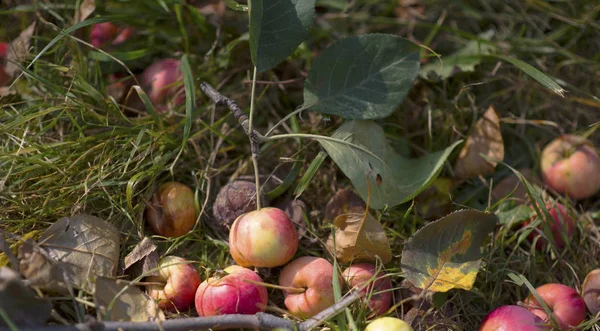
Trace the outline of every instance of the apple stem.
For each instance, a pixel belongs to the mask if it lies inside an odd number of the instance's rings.
[[[244,281],[252,284],[282,290],[287,291],[291,293],[295,293],[299,294],[300,293],[304,293],[306,290],[306,288],[292,287],[281,286],[262,282],[252,280],[248,279],[244,279]]]

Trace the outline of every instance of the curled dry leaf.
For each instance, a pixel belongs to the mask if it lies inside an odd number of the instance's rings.
[[[158,268],[159,256],[156,246],[149,237],[145,237],[124,259],[124,266],[126,270],[133,267],[135,275],[155,276],[159,275],[157,268]]]
[[[30,240],[26,240],[19,248],[18,255],[20,271],[27,280],[30,286],[52,292],[65,294],[69,294],[65,281],[67,278],[65,272],[60,263],[51,258],[46,250]]]
[[[111,321],[125,321],[138,322],[164,320],[165,316],[154,301],[145,293],[129,282],[103,277],[98,277],[95,284],[94,299],[99,314],[100,319]]]
[[[365,202],[356,194],[350,189],[342,189],[337,191],[334,196],[330,199],[325,207],[324,214],[326,220],[335,220],[339,215],[351,213],[357,213],[361,214],[365,211],[366,206]]]
[[[9,319],[12,323],[18,326],[33,327],[45,323],[50,316],[52,306],[49,300],[37,297],[33,291],[26,286],[20,278],[19,274],[10,268],[2,267],[0,270],[0,310],[5,316],[0,317],[0,327],[7,324],[5,318]]]
[[[455,172],[457,177],[461,179],[467,179],[479,176],[492,175],[497,164],[495,161],[501,161],[504,159],[504,144],[500,128],[499,118],[493,106],[490,106],[481,119],[478,120],[461,151],[455,165]],[[479,155],[482,154],[494,161],[488,161]]]
[[[384,264],[390,262],[392,258],[392,252],[386,235],[380,223],[366,209],[363,214],[353,213],[340,215],[334,220],[335,232],[335,243],[333,233],[328,239],[326,244],[329,250],[335,252],[337,260],[343,263],[348,263],[354,261],[363,261],[376,262],[378,256]]]
[[[75,21],[78,23],[84,20],[88,17],[95,11],[96,5],[95,0],[83,0],[75,16]]]
[[[34,22],[21,33],[18,38],[17,38],[11,42],[8,48],[6,56],[5,66],[4,70],[9,76],[14,77],[21,71],[15,63],[19,63],[24,61],[29,54],[30,41],[35,29],[36,23]]]
[[[39,240],[39,245],[46,250],[51,257],[60,263],[72,285],[91,292],[93,280],[100,276],[115,276],[119,257],[119,231],[104,220],[94,216],[82,214],[67,218],[62,218],[57,221],[42,234]]]

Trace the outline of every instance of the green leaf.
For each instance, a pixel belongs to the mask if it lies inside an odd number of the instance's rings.
[[[429,185],[438,175],[445,161],[451,152],[461,141],[457,142],[445,149],[414,159],[407,159],[395,151],[387,142],[382,128],[373,121],[347,121],[334,133],[333,137],[362,147],[372,152],[377,158],[346,144],[327,140],[318,140],[330,156],[351,181],[363,200],[367,201],[368,195],[367,177],[371,184],[371,207],[375,209],[383,209],[386,205],[390,207],[410,200]]]
[[[428,78],[430,73],[433,72],[443,80],[448,78],[459,72],[472,72],[475,70],[475,66],[481,62],[481,55],[491,54],[496,49],[495,45],[489,43],[485,43],[480,40],[470,40],[465,46],[465,47],[450,55],[442,57],[441,61],[435,61],[423,66],[420,72],[420,76],[426,79]],[[493,29],[480,35],[479,37],[485,41],[490,39],[493,35]]]
[[[328,48],[316,59],[305,84],[304,93],[304,101],[306,105],[312,106],[311,110],[327,114],[335,115],[350,119],[374,119],[383,118],[391,114],[407,95],[419,70],[419,47],[408,40],[397,36],[386,34],[370,34],[347,38],[334,44]]]
[[[315,0],[251,0],[249,4],[250,32],[250,44],[252,60],[258,71],[263,72],[275,66],[291,55],[307,36],[309,30],[312,25],[315,9]]]
[[[401,267],[406,278],[416,287],[436,292],[445,292],[454,288],[470,290],[474,284],[481,262],[482,255],[481,246],[487,237],[494,229],[498,219],[494,214],[471,210],[461,210],[450,214],[421,228],[408,240],[402,252]]]

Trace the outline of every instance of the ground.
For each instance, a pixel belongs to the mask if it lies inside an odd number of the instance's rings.
[[[137,2],[108,1],[97,4],[95,14],[135,28],[131,41],[109,50],[135,74],[158,59],[188,55],[196,90],[198,108],[186,115],[185,106],[173,107],[155,119],[145,111],[124,111],[107,97],[108,73],[126,71],[112,59],[104,56],[84,42],[89,39],[90,27],[83,27],[51,46],[13,86],[16,91],[0,98],[0,230],[33,238],[61,217],[84,212],[98,216],[117,226],[122,236],[121,258],[128,254],[144,235],[151,235],[144,223],[144,208],[158,184],[173,179],[194,188],[202,221],[194,231],[175,239],[156,238],[161,255],[176,254],[195,261],[204,280],[212,271],[232,264],[224,234],[213,226],[212,203],[219,188],[235,178],[253,179],[249,140],[225,106],[215,106],[199,91],[200,82],[208,82],[247,111],[249,107],[252,66],[247,39],[247,14],[227,9],[223,15],[191,15],[189,11],[162,4],[171,1]],[[423,49],[423,62],[439,63],[430,49],[444,58],[482,36],[490,36],[477,47],[492,46],[497,54],[525,61],[556,80],[566,91],[564,96],[557,95],[518,68],[497,58],[486,57],[468,72],[458,72],[446,79],[418,79],[404,103],[383,123],[388,139],[413,157],[441,149],[464,137],[491,104],[500,116],[506,165],[539,173],[539,155],[544,145],[561,134],[593,132],[598,126],[600,102],[600,6],[593,1],[552,2],[534,1],[382,1],[358,0],[342,11],[322,1],[309,37],[288,60],[258,77],[255,127],[263,133],[302,103],[303,82],[315,56],[329,44],[346,36],[376,32],[393,33],[428,47]],[[426,309],[423,317],[416,317],[415,329],[450,330],[475,330],[490,309],[523,300],[530,291],[512,281],[508,274],[523,274],[533,286],[556,282],[580,289],[586,274],[599,266],[600,236],[598,229],[600,200],[598,195],[568,207],[576,217],[578,230],[564,251],[537,250],[523,241],[522,230],[502,223],[486,246],[483,262],[472,291],[452,290],[440,301],[442,307]],[[73,26],[73,6],[47,2],[16,4],[0,5],[1,28],[0,41],[12,41],[36,19],[36,36],[31,43],[30,61],[61,30]],[[312,233],[305,238],[297,255],[326,255],[323,242],[331,229],[322,222],[325,203],[337,190],[353,186],[328,157],[299,196],[307,204]],[[273,141],[261,146],[260,171],[266,190],[271,190],[291,169],[293,161],[300,160],[302,166],[290,189],[272,203],[292,195],[321,147],[315,141],[294,139]],[[385,268],[392,274],[397,302],[401,299],[400,253],[407,238],[428,222],[407,203],[375,213],[387,233],[395,257]],[[501,163],[493,175],[462,182],[452,192],[452,210],[468,207],[484,210],[492,204],[489,188],[512,173]],[[278,128],[279,133],[298,132],[330,135],[343,119],[305,112]],[[458,150],[451,155],[440,176],[451,178]],[[269,290],[271,302],[283,308],[280,290]],[[364,326],[366,312],[354,307],[356,323]],[[73,311],[59,309],[58,313],[67,321],[77,321]],[[392,315],[406,318],[407,307],[400,306]],[[600,318],[587,321],[584,330],[593,330]],[[276,282],[278,272],[274,269],[265,281]],[[588,138],[598,145],[600,137],[593,133]],[[184,135],[186,125],[191,125],[189,137]],[[326,325],[335,329],[336,320]]]

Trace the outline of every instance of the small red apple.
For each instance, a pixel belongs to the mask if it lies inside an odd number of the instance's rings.
[[[284,287],[293,288],[302,288],[306,290],[300,294],[289,290],[284,290],[285,305],[290,312],[298,317],[307,318],[311,317],[335,303],[335,299],[333,287],[333,266],[326,259],[308,256],[304,256],[297,259],[288,264],[281,272],[279,278],[279,285]]]
[[[11,81],[12,77],[7,73],[5,71],[2,63],[3,63],[2,59],[5,58],[10,44],[6,43],[0,42],[0,86],[2,86],[6,84]]]
[[[122,29],[118,27],[114,24],[110,22],[106,22],[93,25],[90,36],[90,43],[95,47],[99,48],[106,45],[110,42],[112,45],[116,45],[120,44],[129,39],[132,34],[133,30],[132,28],[126,28]]]
[[[589,312],[594,315],[598,314],[600,311],[600,269],[596,269],[589,272],[586,277],[583,283],[582,288],[582,296],[585,302]]]
[[[199,316],[212,316],[228,314],[254,314],[258,312],[264,312],[266,308],[268,299],[266,287],[248,282],[246,280],[263,283],[262,279],[252,270],[240,266],[234,265],[224,269],[225,276],[220,276],[212,277],[200,284],[196,292],[195,299],[195,304],[196,310]]]
[[[586,318],[586,305],[583,299],[576,290],[563,284],[549,283],[536,288],[536,291],[544,302],[546,303],[552,312],[553,317],[559,325],[562,330],[568,330],[580,324]],[[528,298],[525,303],[530,306],[529,310],[536,315],[545,321],[551,323],[548,315],[532,294]]]
[[[547,330],[547,329],[543,320],[526,309],[522,307],[514,305],[507,305],[496,308],[485,317],[480,326],[480,331],[538,331]]]
[[[143,90],[147,93],[149,98],[153,104],[159,111],[163,112],[167,110],[169,100],[174,99],[176,103],[175,106],[180,105],[176,102],[180,103],[186,99],[181,97],[183,86],[181,83],[183,79],[183,75],[180,66],[180,61],[176,59],[165,59],[155,62],[144,70],[141,76],[141,83]]]
[[[383,271],[377,272],[377,268],[374,264],[368,263],[361,263],[357,264],[354,264],[343,271],[342,276],[351,288],[360,287],[367,283],[369,283],[366,288],[362,290],[362,295],[366,296],[369,300],[369,306],[375,315],[380,315],[385,313],[390,308],[392,301],[392,286],[390,280]]]
[[[267,207],[244,214],[240,216],[234,221],[229,234],[229,238],[230,252],[234,260],[240,265],[246,267],[274,267],[283,265],[292,259],[296,252],[298,247],[298,239],[296,230],[292,222],[289,218],[282,210],[277,208]]]
[[[168,311],[186,311],[193,303],[196,290],[200,284],[200,276],[194,267],[186,260],[180,257],[172,256],[162,258],[159,264],[159,275],[146,277],[146,282],[167,283],[164,285],[148,285],[146,289],[149,296],[153,299],[158,301],[158,305],[160,309]]]
[[[195,225],[197,216],[194,203],[195,200],[193,191],[187,186],[181,183],[175,182],[167,182],[160,186],[152,198],[146,209],[146,218],[153,232],[159,235],[167,237],[177,237],[188,233]]]
[[[590,197],[600,190],[600,156],[598,152],[590,142],[582,137],[574,135],[564,135],[554,140],[543,149],[541,156],[541,169],[544,180],[546,184],[560,194],[566,194],[573,199],[578,200]]]
[[[553,220],[547,222],[551,230],[553,239],[558,248],[562,248],[566,245],[563,239],[563,233],[568,238],[572,237],[575,234],[576,226],[572,218],[568,214],[568,212],[565,206],[559,203],[554,204],[550,203],[545,206]],[[539,224],[537,228],[532,231],[528,237],[528,238],[532,243],[536,237],[540,237],[536,243],[536,247],[538,250],[544,247],[545,238],[541,237],[543,232],[543,225]],[[528,224],[534,221],[538,215],[534,215],[531,221],[528,221],[524,224]]]
[[[375,320],[368,324],[365,331],[412,331],[414,330],[409,324],[402,320],[397,318],[389,317],[383,317]]]

